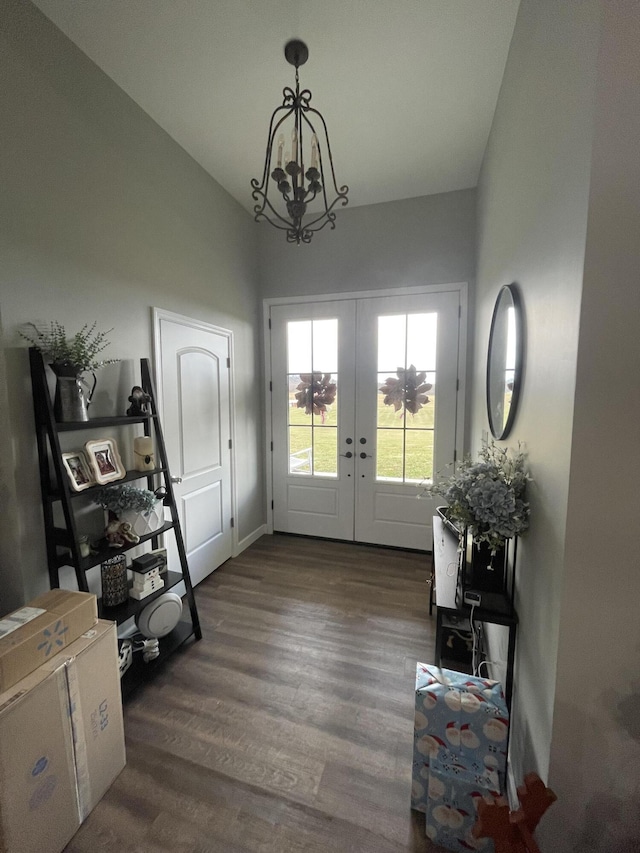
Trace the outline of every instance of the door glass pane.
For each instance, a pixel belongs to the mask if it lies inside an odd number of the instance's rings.
[[[378,371],[396,371],[399,366],[404,366],[406,361],[406,315],[380,316],[378,320]]]
[[[338,351],[338,319],[324,320],[292,321],[287,323],[287,362],[289,366],[288,381],[289,473],[328,476],[337,476],[337,416],[338,378],[337,373]],[[295,370],[294,365],[308,364],[308,370]]]
[[[378,374],[376,478],[384,480],[396,480],[400,482],[419,482],[432,476],[435,416],[437,314],[433,312],[378,318]]]
[[[436,363],[437,329],[437,312],[421,314],[413,314],[407,316],[407,349],[406,364],[415,364],[419,370],[435,371]]]
[[[287,323],[287,346],[288,374],[295,373],[310,372],[312,368],[312,325],[311,321],[306,320],[304,321],[291,321]]]
[[[435,401],[436,397],[435,390],[435,372],[427,372],[425,380],[423,384],[429,386],[425,392],[423,392],[427,399],[422,402],[422,407],[414,414],[408,415],[406,419],[406,426],[413,429],[417,428],[430,429],[434,429],[435,419]]]
[[[334,427],[326,427],[324,428],[314,429],[313,460],[313,471],[314,475],[332,476],[337,476],[337,429]]]
[[[329,319],[325,320],[313,320],[313,370],[325,373],[336,373],[338,368],[337,359],[338,348],[337,343],[338,324],[336,319]]]
[[[311,474],[312,446],[312,427],[290,427],[289,432],[289,474]]]
[[[377,457],[376,474],[378,480],[391,480],[401,483],[403,482],[404,436],[404,432],[400,430],[379,429],[377,433]]]
[[[425,480],[431,480],[433,476],[433,446],[434,430],[416,430],[408,429],[406,433],[405,450],[405,469],[404,476],[405,482],[412,482],[419,483]]]

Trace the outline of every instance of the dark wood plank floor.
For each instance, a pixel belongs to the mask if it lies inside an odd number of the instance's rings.
[[[107,851],[254,853],[389,853],[435,851],[424,836],[424,820],[409,810],[410,799],[415,663],[434,660],[434,626],[428,615],[429,556],[389,550],[275,535],[265,536],[198,586],[196,594],[205,638],[171,658],[155,680],[137,692],[124,708],[128,765],[67,847],[68,853]]]

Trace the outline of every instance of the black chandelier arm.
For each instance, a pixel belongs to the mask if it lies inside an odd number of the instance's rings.
[[[283,100],[282,107],[293,108],[295,107],[296,99],[296,94],[291,87],[287,86],[283,88]]]
[[[309,230],[315,232],[321,230],[327,225],[331,223],[331,229],[335,228],[336,213],[330,211],[323,211],[322,214],[309,222],[305,223],[304,227]],[[314,228],[313,226],[320,222],[321,224]]]
[[[309,89],[305,89],[298,93],[297,99],[298,103],[303,111],[307,111],[311,110],[310,103],[312,97],[312,93]]]
[[[324,137],[326,141],[327,151],[333,184],[334,187],[337,193],[344,196],[348,193],[348,186],[344,186],[339,190],[338,188],[334,169],[329,136],[325,120],[321,113],[317,110],[310,107],[308,111],[316,115],[322,124],[324,132]],[[322,163],[322,153],[320,145],[319,147],[320,162]]]
[[[282,216],[273,206],[266,193],[256,187],[252,195],[254,200],[258,201],[258,197],[262,197],[263,200],[262,205],[256,204],[254,208],[255,220],[257,221],[261,218],[265,218],[274,225],[281,228],[284,226],[278,226],[270,219],[268,215],[264,213],[265,208],[268,208],[275,217],[283,223],[287,228],[291,227],[291,221]]]
[[[280,230],[289,231],[293,229],[292,223],[285,220],[281,221],[285,224],[280,224],[277,222],[272,220],[268,215],[264,213],[260,213],[255,217],[255,221],[259,221],[263,219],[270,223],[274,227]]]

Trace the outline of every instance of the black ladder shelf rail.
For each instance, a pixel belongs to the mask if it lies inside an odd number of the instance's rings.
[[[150,396],[151,413],[139,416],[118,416],[98,418],[83,422],[56,422],[48,386],[44,360],[38,349],[30,348],[29,352],[46,547],[50,583],[51,589],[60,587],[59,571],[62,566],[74,567],[79,591],[89,591],[86,572],[114,555],[114,549],[105,547],[85,558],[80,553],[77,528],[73,506],[74,499],[80,495],[90,497],[92,490],[100,488],[98,484],[80,492],[72,491],[63,464],[59,433],[142,424],[145,436],[151,436],[154,431],[156,456],[161,465],[148,473],[131,470],[117,483],[146,479],[148,489],[154,490],[154,477],[161,475],[166,492],[164,505],[169,507],[171,518],[163,527],[153,533],[142,536],[137,544],[116,549],[118,554],[149,540],[154,548],[158,547],[158,536],[173,530],[182,572],[169,572],[166,587],[140,601],[131,600],[119,607],[104,610],[98,601],[99,617],[113,620],[120,624],[133,616],[160,594],[181,581],[184,585],[191,618],[191,630],[185,633],[184,627],[178,632],[182,641],[192,636],[199,641],[202,635],[175,498],[160,418],[157,411],[155,391],[151,375],[149,360],[145,358],[140,359],[142,389]],[[55,526],[54,505],[60,502],[64,519],[64,527]]]

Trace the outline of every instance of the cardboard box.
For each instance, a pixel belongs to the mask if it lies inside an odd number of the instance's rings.
[[[91,630],[0,696],[0,849],[5,853],[57,853],[62,850],[123,767],[125,760],[115,624],[101,621]]]
[[[459,764],[471,772],[481,773],[486,770],[497,771],[502,786],[506,777],[506,767],[509,714],[502,688],[499,682],[419,663],[416,670],[413,772],[411,807],[416,810],[427,812],[427,788],[430,761],[436,758],[445,765]]]
[[[96,597],[88,593],[58,589],[48,591],[32,601],[26,606],[0,619],[0,692],[4,692],[76,639],[95,624],[97,617]]]
[[[73,735],[74,757],[80,819],[84,820],[103,796],[126,763],[116,623],[99,619],[95,626],[53,659],[42,667],[53,672],[61,667],[65,670]]]
[[[480,772],[470,771],[460,764],[446,765],[434,758],[429,765],[428,805],[426,816],[426,835],[433,842],[449,850],[466,853],[470,850],[480,850],[486,853],[494,853],[495,848],[492,840],[487,838],[479,839],[474,838],[471,832],[477,820],[477,810],[479,801],[483,799],[492,801],[500,795],[498,774],[494,771],[486,769]]]
[[[67,712],[68,706],[65,670],[59,667],[54,673],[37,670],[0,697],[0,849],[6,853],[57,853],[63,849],[80,825],[76,788],[71,723]]]

